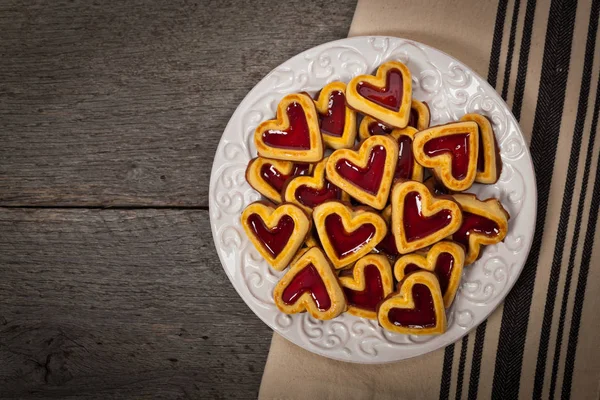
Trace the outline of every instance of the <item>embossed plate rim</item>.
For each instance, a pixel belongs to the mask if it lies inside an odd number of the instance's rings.
[[[532,243],[537,207],[537,195],[532,160],[521,130],[507,105],[489,84],[476,73],[456,59],[432,47],[406,39],[382,36],[348,38],[323,44],[298,54],[271,71],[253,88],[239,105],[227,125],[216,152],[211,173],[209,207],[212,234],[220,261],[234,288],[254,313],[274,330],[292,342],[312,352],[338,360],[361,363],[381,363],[392,362],[428,353],[457,341],[485,320],[498,306],[514,285],[523,268]],[[241,232],[239,218],[242,207],[259,197],[244,181],[245,162],[255,153],[250,134],[260,120],[272,117],[278,100],[286,93],[304,90],[312,93],[332,80],[347,80],[359,73],[371,73],[379,63],[393,59],[406,62],[413,73],[414,98],[431,102],[433,125],[457,118],[461,112],[480,111],[492,118],[505,167],[499,184],[475,187],[473,191],[485,195],[496,195],[509,204],[512,217],[506,242],[486,248],[481,259],[466,269],[456,301],[449,311],[449,329],[444,335],[423,338],[392,334],[384,331],[375,322],[345,314],[331,321],[315,321],[305,313],[292,316],[283,315],[273,306],[270,290],[281,274],[270,270]],[[494,282],[503,284],[497,291]]]

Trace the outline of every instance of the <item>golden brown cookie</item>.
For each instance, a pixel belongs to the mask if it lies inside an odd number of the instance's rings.
[[[435,198],[424,184],[414,181],[407,181],[395,185],[392,191],[391,199],[392,211],[392,230],[399,253],[406,254],[431,245],[449,236],[458,230],[462,221],[462,214],[458,203],[450,198]]]
[[[340,286],[336,276],[322,250],[316,246],[307,250],[292,264],[290,268],[280,280],[274,289],[273,296],[275,303],[279,310],[287,314],[292,314],[307,311],[314,318],[322,320],[328,320],[336,317],[346,310],[346,301],[343,290]]]
[[[441,241],[432,246],[425,255],[418,253],[413,253],[402,256],[396,262],[394,266],[394,275],[397,281],[402,281],[408,274],[422,270],[426,270],[434,273],[438,279],[444,302],[445,308],[449,308],[453,301],[460,284],[465,258],[465,253],[463,248],[460,244],[449,241]]]
[[[508,231],[508,225],[509,215],[502,205],[499,200],[492,198],[482,201],[478,200],[474,194],[454,194],[453,197],[462,208],[462,222],[459,228],[452,236],[453,240],[465,246],[466,254],[465,265],[468,265],[476,261],[480,255],[480,246],[495,244],[501,242],[505,237]]]
[[[283,190],[285,201],[293,203],[303,208],[306,212],[311,213],[313,208],[322,203],[329,200],[338,200],[349,201],[349,195],[325,178],[325,169],[328,158],[326,158],[315,165],[313,176],[299,176],[288,181]]]
[[[357,316],[377,320],[377,305],[387,297],[393,290],[393,281],[392,270],[389,261],[385,256],[373,254],[368,254],[355,263],[352,269],[345,270],[340,274],[339,281],[343,289],[347,299],[348,307],[348,312]]]
[[[485,117],[480,114],[465,114],[460,121],[472,121],[477,123],[479,131],[479,146],[476,177],[475,182],[487,184],[492,184],[497,182],[500,176],[502,169],[502,161],[500,155],[500,151],[490,121]]]
[[[265,202],[254,202],[245,209],[241,216],[241,223],[248,237],[258,251],[274,269],[280,271],[285,269],[303,243],[311,229],[311,221],[303,210],[294,204],[285,203],[278,206]]]
[[[475,122],[465,121],[432,127],[416,134],[413,141],[413,153],[418,163],[427,168],[432,168],[435,175],[448,189],[455,191],[462,191],[472,187],[477,171],[477,166],[479,139],[478,126]]]
[[[352,148],[355,142],[357,133],[356,124],[356,114],[354,110],[347,106],[345,93],[347,84],[337,81],[328,84],[322,89],[318,97],[315,101],[315,105],[318,113],[320,129],[325,145],[333,149],[346,148]]]
[[[287,181],[291,178],[296,176],[309,175],[312,168],[312,164],[300,163],[295,163],[287,161],[269,159],[258,157],[251,160],[248,165],[245,176],[248,183],[261,194],[277,204],[282,202],[282,198],[281,193]]]
[[[346,93],[348,104],[356,110],[372,117],[391,127],[403,128],[407,126],[410,116],[412,89],[411,75],[409,70],[402,62],[390,61],[379,66],[376,75],[361,75],[352,79],[347,86]]]
[[[338,201],[329,201],[314,208],[313,217],[320,241],[325,252],[336,269],[342,268],[355,262],[373,250],[386,234],[387,230],[386,223],[378,213],[361,208],[352,208]]]
[[[320,130],[317,112],[313,100],[307,95],[303,93],[288,94],[278,103],[276,119],[264,121],[255,129],[254,140],[259,156],[267,158],[278,159],[286,161],[307,162],[319,162],[323,157],[324,148]]]
[[[398,284],[399,291],[391,294],[387,299],[380,304],[377,312],[379,324],[385,329],[397,333],[419,335],[444,333],[446,329],[446,317],[443,300],[438,279],[433,273],[426,271],[419,271],[407,275],[403,281]]]
[[[388,198],[398,158],[398,144],[394,139],[387,136],[373,136],[361,143],[359,150],[343,149],[334,151],[329,158],[326,167],[327,179],[360,202],[378,209],[384,208]]]

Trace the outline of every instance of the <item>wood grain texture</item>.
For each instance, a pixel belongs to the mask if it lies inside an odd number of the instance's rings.
[[[0,208],[0,398],[154,398],[252,398],[256,396],[271,337],[271,330],[251,312],[234,290],[216,258],[208,222],[208,211],[197,210],[25,210]]]
[[[269,71],[290,57],[310,47],[346,36],[357,0],[283,1],[179,1],[109,0],[1,1],[0,5],[0,195],[0,205],[122,206],[139,205],[199,207],[207,206],[209,174],[216,146],[230,116],[248,91]]]

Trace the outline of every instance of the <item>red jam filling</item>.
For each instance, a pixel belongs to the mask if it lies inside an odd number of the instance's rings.
[[[469,247],[469,237],[471,233],[477,233],[492,237],[496,236],[500,234],[500,229],[497,223],[494,221],[479,215],[463,211],[462,213],[463,217],[461,226],[452,236],[453,240],[465,246],[468,251]]]
[[[301,185],[296,189],[295,194],[296,199],[302,204],[308,207],[313,208],[328,200],[341,199],[341,190],[335,185],[328,181],[327,180],[322,188],[316,189],[305,185]]]
[[[340,91],[333,91],[330,95],[328,105],[328,110],[326,115],[321,114],[319,115],[320,125],[320,129],[322,133],[333,136],[341,137],[343,134],[345,123],[346,104],[345,95]]]
[[[364,268],[365,289],[362,291],[357,291],[344,287],[344,291],[347,297],[348,303],[353,306],[370,311],[376,311],[377,306],[384,296],[384,291],[380,271],[375,265],[369,265]]]
[[[417,110],[413,108],[411,108],[409,115],[409,119],[408,126],[418,129],[419,114]]]
[[[379,122],[371,122],[368,126],[368,131],[370,136],[377,135],[383,135],[390,134],[393,130],[393,128],[390,128],[383,124]]]
[[[412,140],[410,137],[402,135],[398,139],[399,148],[398,159],[396,168],[394,178],[405,179],[410,179],[412,178],[414,163],[414,158],[412,148]]]
[[[358,93],[363,97],[385,108],[395,111],[399,111],[403,95],[403,77],[400,71],[393,68],[392,70],[388,71],[386,79],[386,86],[383,88],[376,87],[366,82],[358,82],[357,89]]]
[[[396,244],[395,239],[391,231],[388,231],[386,235],[382,241],[376,246],[376,249],[385,253],[391,256],[398,256],[399,254]]]
[[[286,175],[282,173],[276,168],[272,164],[266,163],[262,165],[260,172],[261,177],[272,187],[278,192],[281,192],[286,181],[291,177],[302,175],[308,175],[309,169],[309,164],[294,164],[294,165],[290,174]]]
[[[271,147],[293,149],[310,150],[310,135],[308,125],[304,111],[299,103],[292,103],[287,107],[286,111],[289,121],[289,128],[282,130],[268,130],[262,133],[263,141]]]
[[[295,275],[289,284],[284,290],[282,296],[283,302],[289,305],[294,304],[303,293],[309,292],[319,310],[324,311],[328,310],[331,306],[331,300],[324,283],[316,268],[315,268],[313,264],[309,264]]]
[[[342,258],[353,254],[360,250],[365,245],[370,242],[375,234],[375,226],[369,223],[361,225],[355,230],[351,232],[347,232],[344,228],[341,217],[337,214],[330,214],[325,219],[325,228],[333,248],[339,258]]]
[[[372,148],[367,164],[365,168],[358,167],[347,159],[341,159],[337,162],[335,167],[337,172],[347,180],[369,193],[376,195],[379,189],[383,175],[386,158],[386,150],[382,145],[377,145]]]
[[[454,257],[449,253],[441,253],[437,259],[435,268],[434,272],[438,279],[440,287],[442,294],[445,294],[447,289],[449,285],[452,272],[454,265]],[[408,274],[422,269],[415,264],[409,264],[405,266],[404,273]]]
[[[442,210],[431,216],[425,217],[422,212],[422,202],[421,195],[417,192],[410,192],[405,197],[403,217],[404,228],[406,239],[409,242],[426,237],[436,232],[450,224],[452,218],[450,210]]]
[[[460,180],[464,179],[468,173],[469,161],[469,134],[455,134],[441,137],[434,138],[426,142],[424,146],[424,152],[430,157],[434,157],[446,153],[450,153],[452,156],[452,174],[455,179]]]
[[[284,248],[292,234],[294,229],[294,221],[288,214],[281,217],[277,225],[271,229],[268,228],[262,219],[258,214],[251,214],[248,218],[248,224],[255,236],[260,240],[264,247],[273,257],[277,257]]]
[[[422,284],[415,284],[412,288],[412,293],[415,305],[414,309],[395,308],[389,309],[388,316],[390,322],[397,326],[412,328],[428,328],[436,326],[436,319],[435,308],[432,295],[429,288]]]

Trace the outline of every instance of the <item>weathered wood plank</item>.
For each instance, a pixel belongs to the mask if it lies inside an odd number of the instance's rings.
[[[0,208],[0,398],[155,398],[256,398],[272,332],[252,313],[235,292],[216,258],[208,222],[208,212],[200,210],[29,210]]]
[[[246,93],[270,70],[298,52],[321,43],[346,36],[357,0],[273,2],[269,0],[245,1],[120,1],[57,0],[53,1],[0,1],[0,205],[76,205],[113,206],[124,205],[206,206],[210,170],[216,145],[229,118]]]

